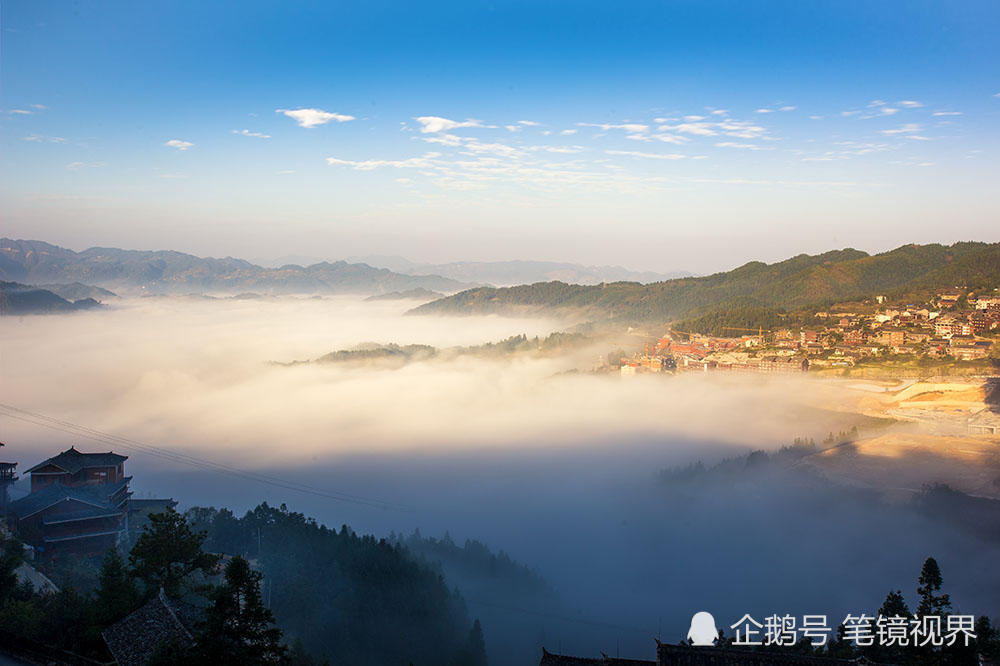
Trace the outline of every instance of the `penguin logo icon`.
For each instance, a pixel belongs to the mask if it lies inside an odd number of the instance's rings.
[[[693,646],[713,646],[718,637],[718,630],[715,623],[714,617],[709,613],[705,611],[701,611],[694,614],[692,618],[690,628],[687,637]]]

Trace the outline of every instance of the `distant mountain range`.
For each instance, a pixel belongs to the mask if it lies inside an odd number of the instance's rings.
[[[662,322],[742,308],[758,308],[777,311],[809,307],[824,307],[835,302],[873,297],[877,294],[927,296],[935,289],[962,286],[993,289],[1000,285],[1000,244],[970,242],[951,245],[908,245],[875,256],[850,248],[812,256],[803,254],[771,265],[754,261],[733,270],[703,277],[683,278],[647,284],[621,282],[596,286],[574,285],[558,281],[504,288],[474,288],[415,308],[411,314],[503,314],[564,313],[588,320]]]
[[[100,307],[100,303],[95,299],[88,297],[77,299],[67,299],[50,289],[6,281],[0,281],[0,316],[14,316],[32,314],[63,313]],[[71,292],[76,285],[49,285],[55,287],[70,287]]]
[[[416,263],[402,257],[376,255],[363,257],[350,257],[347,261],[359,261],[409,275],[434,274],[466,282],[485,283],[495,286],[505,286],[552,281],[561,281],[566,283],[592,285],[606,282],[629,281],[647,283],[692,276],[689,272],[678,271],[665,273],[634,271],[618,266],[588,266],[571,263],[520,260],[491,262],[456,262],[440,264],[428,264]]]
[[[360,263],[322,262],[307,266],[290,264],[275,268],[266,268],[235,258],[204,258],[173,251],[139,251],[110,248],[94,248],[78,252],[37,240],[15,240],[3,238],[0,242],[0,279],[34,284],[53,283],[80,283],[124,291],[148,293],[238,292],[290,293],[377,294],[421,288],[437,292],[452,293],[481,283],[469,283],[434,275],[406,275]]]

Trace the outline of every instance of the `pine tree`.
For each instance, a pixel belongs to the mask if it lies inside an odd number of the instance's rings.
[[[98,579],[98,586],[95,612],[99,623],[106,626],[129,614],[138,606],[139,596],[134,579],[117,549],[113,549],[104,557]]]
[[[203,552],[202,545],[206,538],[205,532],[194,532],[184,517],[169,507],[165,512],[150,514],[149,522],[130,553],[129,560],[135,574],[146,586],[146,594],[153,595],[161,586],[169,597],[179,597],[183,580],[196,571],[209,572],[218,562],[218,557]]]
[[[883,603],[878,612],[878,614],[884,617],[910,617],[911,613],[900,590],[895,590],[888,593]]]
[[[939,594],[943,581],[939,566],[934,558],[929,557],[924,562],[918,581],[917,592],[920,598],[916,614],[921,617],[928,616],[943,616],[951,606],[949,594]]]
[[[224,664],[277,664],[287,662],[287,648],[281,644],[282,631],[273,626],[274,618],[270,610],[263,605],[260,590],[261,573],[252,570],[244,558],[235,556],[225,568],[225,583],[213,593],[213,602],[208,611],[204,630],[198,641],[199,661],[203,663]]]
[[[485,643],[484,637],[481,624],[477,617],[470,631],[466,645],[461,649],[452,661],[453,666],[488,666]]]

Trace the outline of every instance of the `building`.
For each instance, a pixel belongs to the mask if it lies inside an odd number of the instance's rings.
[[[17,481],[16,470],[17,463],[7,462],[0,462],[0,525],[2,525],[7,514],[8,494],[8,487]],[[0,441],[0,448],[5,445]]]
[[[189,648],[194,645],[197,627],[204,619],[204,609],[180,600],[169,599],[161,589],[156,596],[140,608],[103,631],[101,635],[118,666],[141,666],[149,662],[161,650],[177,645]]]
[[[90,554],[99,554],[115,546],[125,538],[128,526],[129,485],[131,477],[124,476],[124,462],[128,457],[112,453],[82,453],[72,448],[31,468],[31,493],[9,504],[9,512],[20,538],[42,552],[61,550]]]
[[[112,452],[104,453],[81,453],[71,446],[68,450],[48,459],[29,469],[27,473],[31,475],[31,492],[33,493],[51,484],[59,484],[72,487],[115,482],[124,478],[123,465],[127,457]]]

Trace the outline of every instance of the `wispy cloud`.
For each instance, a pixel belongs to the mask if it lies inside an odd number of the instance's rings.
[[[257,132],[251,131],[247,129],[237,130],[233,129],[232,132],[234,134],[251,137],[266,139],[272,138],[270,135]]]
[[[431,116],[421,116],[414,119],[421,124],[420,133],[435,133],[462,128],[479,128],[484,127],[482,121],[474,119],[468,119],[464,121],[457,121],[443,117]]]
[[[277,109],[276,112],[282,114],[295,120],[299,126],[306,128],[313,128],[334,121],[340,123],[350,121],[355,119],[353,116],[325,111],[320,109],[312,108],[301,108],[292,110],[284,109]]]
[[[167,141],[162,145],[169,147],[175,148],[181,151],[185,151],[193,147],[195,144],[191,142],[177,139],[172,139]]]
[[[609,131],[614,129],[623,130],[632,133],[644,133],[649,131],[649,125],[637,123],[622,123],[618,124],[600,123],[581,123],[575,125],[582,127],[592,127],[601,129],[605,131]]]
[[[958,116],[963,115],[963,112],[955,111],[938,111],[931,114],[934,116]]]
[[[8,112],[13,115],[31,115],[33,112],[29,110],[23,109],[12,109]]]
[[[881,133],[885,135],[895,135],[915,133],[921,131],[921,126],[914,123],[908,123],[897,128],[891,129],[881,130]]]
[[[70,163],[66,165],[66,168],[70,170],[79,170],[85,168],[98,168],[102,167],[107,166],[106,162],[90,162],[76,161]]]
[[[899,105],[906,108],[920,108],[924,106],[924,104],[918,101],[912,100],[903,100],[898,102]]]
[[[732,142],[719,142],[714,145],[720,148],[731,148],[755,151],[763,149],[761,147],[755,144]]]
[[[676,160],[685,159],[686,156],[681,154],[663,154],[635,151],[613,150],[604,150],[605,154],[612,155],[625,156],[649,159],[666,160]]]
[[[432,152],[420,157],[416,157],[403,160],[366,160],[360,161],[348,160],[332,157],[325,158],[329,165],[346,166],[358,171],[369,171],[384,167],[395,168],[430,168],[433,164],[433,160],[440,157],[440,153],[434,153]]]

